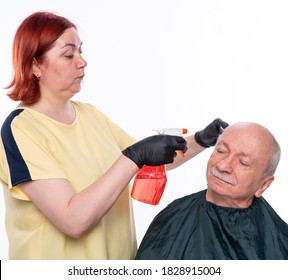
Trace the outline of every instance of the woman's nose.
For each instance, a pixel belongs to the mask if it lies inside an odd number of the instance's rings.
[[[80,55],[79,58],[78,66],[79,68],[83,68],[87,66],[88,64],[84,58]]]

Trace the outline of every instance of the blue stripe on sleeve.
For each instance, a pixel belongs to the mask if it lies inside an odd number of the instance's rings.
[[[12,112],[7,118],[3,124],[1,131],[1,136],[5,151],[10,172],[12,186],[15,186],[21,183],[32,180],[31,179],[30,173],[26,164],[23,158],[15,140],[12,131],[11,126],[13,119],[21,113],[24,109],[19,109]]]

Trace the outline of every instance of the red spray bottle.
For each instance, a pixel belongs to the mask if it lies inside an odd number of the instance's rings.
[[[153,205],[157,205],[159,202],[165,189],[167,181],[166,170],[166,165],[154,166],[150,166],[144,165],[137,173],[134,180],[131,193],[131,196],[135,199],[139,201]],[[167,128],[156,131],[160,134],[172,135],[177,136],[181,136],[187,133],[187,129],[171,128]],[[181,151],[178,152],[184,157],[184,153]]]

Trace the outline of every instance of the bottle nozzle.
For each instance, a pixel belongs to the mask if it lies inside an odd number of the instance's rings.
[[[170,135],[179,136],[183,136],[183,134],[187,134],[188,132],[189,131],[185,128],[166,128],[158,130],[153,130],[155,131],[159,134],[164,135]]]
[[[188,132],[189,131],[185,128],[166,128],[159,130],[154,130],[158,133],[162,135],[168,135],[181,136],[182,138],[183,134],[187,134]],[[180,150],[180,151],[177,152],[180,154],[183,158],[184,156],[184,152]]]

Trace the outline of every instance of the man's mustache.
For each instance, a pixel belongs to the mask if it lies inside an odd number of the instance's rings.
[[[235,180],[232,179],[227,176],[227,174],[225,174],[217,169],[217,168],[214,167],[210,169],[211,174],[217,178],[231,185],[235,186],[236,184]]]

